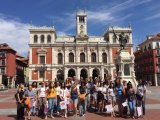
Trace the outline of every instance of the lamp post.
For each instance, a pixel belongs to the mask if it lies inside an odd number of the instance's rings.
[[[39,71],[41,73],[42,71],[43,77],[43,81],[44,83],[45,76],[45,72],[47,69],[47,65],[46,67],[44,63],[42,66],[36,67],[35,66],[35,71]]]

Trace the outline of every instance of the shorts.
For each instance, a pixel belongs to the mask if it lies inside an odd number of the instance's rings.
[[[71,98],[73,103],[78,103],[78,98],[74,99],[76,98]]]
[[[116,100],[115,96],[111,96],[110,94],[109,99],[109,100],[116,101]]]

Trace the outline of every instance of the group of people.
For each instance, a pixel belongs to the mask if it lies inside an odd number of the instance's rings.
[[[48,117],[53,118],[58,115],[66,118],[70,115],[77,116],[77,115],[81,116],[85,116],[87,112],[94,112],[103,113],[105,112],[111,114],[111,117],[115,117],[117,116],[122,117],[127,116],[132,118],[139,117],[143,117],[145,114],[145,106],[146,90],[146,86],[144,85],[142,80],[140,80],[136,88],[133,87],[131,82],[127,82],[121,78],[116,78],[116,80],[111,80],[111,74],[103,80],[99,78],[94,78],[90,77],[85,80],[82,78],[79,80],[74,77],[72,78],[67,78],[65,82],[59,83],[58,81],[42,82],[41,83],[40,87],[38,87],[36,82],[34,82],[28,86],[28,89],[25,89],[24,85],[22,84],[19,85],[17,92],[15,95],[17,103],[17,119],[19,120],[26,119],[30,120],[32,118],[29,116],[38,116],[42,118],[47,119]],[[118,111],[115,112],[115,106],[118,105]]]

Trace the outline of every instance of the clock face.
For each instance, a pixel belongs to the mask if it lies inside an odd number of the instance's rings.
[[[82,24],[80,27],[81,31],[84,27]]]

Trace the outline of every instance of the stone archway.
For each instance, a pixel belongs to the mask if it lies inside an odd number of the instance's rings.
[[[57,78],[59,83],[65,82],[64,81],[64,74],[63,70],[58,70],[57,73]]]
[[[75,74],[75,70],[74,69],[70,69],[68,72],[68,77],[73,77],[77,74]]]
[[[84,78],[83,79],[83,80],[87,80],[86,79],[88,76],[87,70],[86,69],[82,69],[80,73],[80,77]]]
[[[108,76],[108,70],[106,69],[104,69],[104,78]]]
[[[100,72],[96,67],[94,70],[93,68],[92,75],[93,80],[95,80],[96,77],[99,77],[100,73]]]

